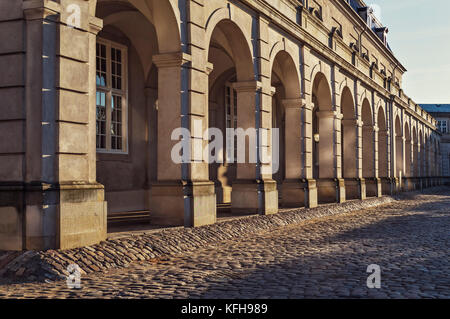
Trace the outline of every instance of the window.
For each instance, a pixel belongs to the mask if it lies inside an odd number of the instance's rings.
[[[225,123],[227,129],[232,128],[235,130],[237,129],[237,94],[236,90],[232,88],[232,83],[228,82],[225,86]],[[235,164],[237,161],[237,136],[233,134],[234,138],[234,141],[227,140],[227,144],[233,143],[234,147],[234,153],[233,160]],[[231,160],[227,155],[227,162]]]
[[[322,12],[322,7],[317,1],[313,0],[310,3],[309,8],[311,13],[313,13],[317,18],[321,20],[323,19]]]
[[[438,120],[437,122],[437,126],[440,131],[445,134],[448,132],[447,125],[447,121],[445,120]]]
[[[341,23],[339,23],[334,17],[332,18],[333,22],[333,26],[335,29],[337,34],[342,38],[343,38],[343,31]]]
[[[96,83],[97,87],[96,96],[96,147],[99,152],[111,152],[122,153],[127,152],[127,53],[127,49],[122,45],[98,38],[96,48]]]

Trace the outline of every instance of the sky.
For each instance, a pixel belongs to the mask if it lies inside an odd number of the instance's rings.
[[[412,98],[417,104],[450,104],[450,0],[365,0],[367,5],[374,5],[375,12],[383,24],[389,28],[388,42],[397,59],[406,67],[407,71],[403,78],[403,87],[405,94]]]

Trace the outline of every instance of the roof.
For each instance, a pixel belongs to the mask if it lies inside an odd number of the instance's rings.
[[[420,105],[423,109],[429,113],[450,113],[450,104],[420,104]]]

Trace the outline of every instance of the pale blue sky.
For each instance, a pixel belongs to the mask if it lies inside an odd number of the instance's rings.
[[[398,60],[406,67],[407,71],[403,79],[403,88],[406,94],[419,104],[435,103],[440,104],[450,104],[450,0],[365,0],[367,5],[376,4],[380,9],[381,22],[389,28],[388,41],[390,46]]]

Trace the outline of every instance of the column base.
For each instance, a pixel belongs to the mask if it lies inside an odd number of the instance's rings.
[[[233,213],[256,213],[264,215],[274,214],[278,212],[278,194],[276,182],[273,180],[237,180],[232,183],[231,205]]]
[[[346,201],[345,188],[345,183],[344,179],[329,178],[331,179],[317,179],[318,199],[318,203],[342,203]]]
[[[104,200],[104,187],[97,183],[91,184],[83,183],[47,184],[38,182],[28,184],[21,183],[9,184],[3,183],[0,187],[0,233],[0,250],[37,250],[60,249],[71,249],[96,244],[107,239],[107,204]]]
[[[215,186],[213,182],[206,181],[204,182],[182,182],[170,181],[168,182],[159,182],[152,184],[149,192],[150,214],[150,220],[152,224],[166,226],[174,226],[197,227],[216,223],[216,203]]]
[[[417,178],[413,177],[406,177],[408,178],[404,178],[404,191],[413,191],[419,189],[421,188],[419,186],[418,188],[418,183],[419,183]]]
[[[307,208],[313,208],[318,207],[318,193],[317,184],[316,180],[312,179],[309,179],[306,181],[307,185],[305,197],[305,203]]]
[[[381,183],[382,196],[383,195],[391,195],[393,194],[392,185],[392,179],[387,177],[382,177],[381,179],[380,177]]]
[[[362,200],[365,199],[366,188],[365,187],[365,182],[363,179],[357,178],[347,178],[349,179],[345,179],[345,188],[346,200],[354,200],[358,199]]]
[[[304,207],[308,201],[306,197],[308,192],[307,190],[308,186],[307,180],[302,180],[286,180],[282,182],[281,189],[281,196],[282,200],[281,203],[281,207],[286,208],[293,208]]]
[[[400,178],[396,177],[392,179],[392,186],[393,190],[392,193],[395,194],[399,194],[401,191],[402,184]]]
[[[379,179],[377,178],[365,178],[366,190],[366,198],[369,197],[379,197]]]

